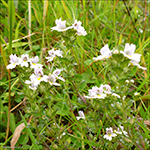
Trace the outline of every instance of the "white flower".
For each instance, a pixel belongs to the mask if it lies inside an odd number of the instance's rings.
[[[139,69],[146,70],[148,69],[145,67],[140,66],[139,63],[140,61],[131,60],[130,62],[130,66],[131,65],[137,66]]]
[[[134,54],[136,47],[134,44],[129,45],[129,43],[126,43],[125,46],[124,51],[120,51],[120,53],[121,53],[126,57],[131,60],[138,61],[140,60],[141,54],[135,53]]]
[[[112,96],[114,96],[118,98],[121,98],[120,95],[116,94],[117,93],[112,93]]]
[[[36,56],[30,59],[29,60],[30,64],[30,68],[35,68],[33,69],[38,68],[42,68],[43,65],[42,65],[38,63],[39,59],[39,58],[40,57]]]
[[[29,55],[27,54],[22,54],[21,56],[20,63],[21,67],[26,66],[24,67],[28,67],[29,63],[28,65],[29,59]]]
[[[110,141],[113,139],[111,138],[117,136],[117,134],[113,133],[113,130],[111,126],[110,128],[106,128],[106,135],[105,133],[104,138]]]
[[[20,65],[20,58],[17,57],[15,53],[14,55],[12,54],[8,57],[10,57],[10,61],[8,62],[10,62],[9,66],[8,64],[6,68],[8,69],[12,69],[16,67],[18,65]]]
[[[141,94],[137,92],[136,92],[135,91],[134,96],[137,96]]]
[[[58,50],[56,50],[55,53],[57,56],[62,58],[63,56],[62,57],[63,51],[60,51],[60,49]]]
[[[129,80],[125,80],[126,83],[129,83]]]
[[[134,80],[132,79],[129,81],[132,83],[134,83]]]
[[[35,68],[34,73],[36,74],[32,74],[29,78],[30,78],[30,80],[26,80],[25,83],[28,84],[32,84],[28,87],[31,88],[29,89],[36,90],[41,81],[45,81],[45,75],[43,75],[43,73],[42,68]]]
[[[56,22],[56,26],[51,28],[53,30],[51,31],[56,30],[59,32],[67,31],[69,29],[74,28],[71,26],[66,28],[66,20],[64,21],[61,20],[61,17],[60,19],[56,19],[55,24]]]
[[[76,33],[78,36],[86,36],[87,34],[87,33],[84,28],[85,27],[82,27],[78,29]]]
[[[75,117],[78,119],[76,120],[84,119],[85,121],[85,116],[83,111],[79,111],[79,116]]]
[[[93,88],[87,91],[89,91],[89,96],[83,96],[86,98],[92,99],[93,98],[104,99],[107,95],[104,93],[103,88],[101,85],[99,88],[97,86],[93,86],[95,87],[91,87]]]
[[[64,57],[62,56],[63,52],[64,51],[56,50],[55,52],[54,47],[53,49],[48,51],[49,55],[49,56],[45,58],[49,60],[46,62],[53,61],[56,56],[60,57]]]
[[[37,90],[37,86],[32,83],[29,87],[29,88],[33,90]]]
[[[140,33],[143,33],[143,30],[141,29],[139,29]]]
[[[67,134],[65,133],[64,131],[60,136],[61,139],[62,137],[63,136]]]
[[[60,86],[60,84],[56,82],[56,77],[53,75],[48,75],[50,76],[45,75],[44,77],[44,81],[47,82],[52,86],[52,85],[59,86]]]
[[[118,50],[114,50],[113,53],[114,54],[119,54],[119,51]]]
[[[81,27],[82,22],[80,21],[75,20],[75,21],[72,26],[73,26],[74,29],[77,30],[81,28],[82,26]]]
[[[84,28],[84,27],[81,26],[82,22],[80,21],[75,20],[74,24],[72,26],[77,32],[76,33],[77,35],[82,36],[86,36],[87,34],[87,33]]]
[[[56,79],[63,80],[61,81],[65,82],[65,79],[61,78],[63,77],[58,76],[61,72],[61,70],[60,69],[56,69],[52,74],[54,75]]]
[[[120,125],[117,129],[117,131],[115,130],[114,132],[118,134],[122,134],[123,131],[123,134],[127,135],[127,133],[128,132],[124,131],[124,127]],[[120,130],[121,128],[121,132]]]
[[[126,83],[134,83],[134,80],[132,79],[130,80],[125,80]]]
[[[112,94],[111,89],[111,87],[109,85],[105,84],[106,85],[101,85],[101,86],[103,89],[104,93],[108,94]]]
[[[108,44],[105,45],[105,46],[100,49],[100,53],[102,54],[97,57],[92,58],[96,61],[99,60],[104,60],[106,58],[110,58],[112,55],[112,50],[111,52],[108,46]]]
[[[126,96],[125,95],[121,98],[124,100],[125,100]]]
[[[30,79],[31,80],[27,80],[26,79],[25,84],[30,84],[29,87],[30,89],[35,90],[36,90],[38,85],[34,83],[36,82],[35,81],[34,78],[35,80],[35,75],[33,74],[29,77]]]

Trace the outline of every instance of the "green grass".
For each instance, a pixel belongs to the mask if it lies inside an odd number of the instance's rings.
[[[66,1],[62,0],[58,1],[31,1],[31,10],[28,9],[28,0],[22,1],[17,0],[11,1],[1,0],[0,24],[1,38],[0,51],[1,49],[0,62],[0,81],[0,145],[2,149],[8,149],[15,129],[19,124],[24,123],[26,127],[22,132],[18,141],[15,146],[19,149],[43,149],[47,147],[49,149],[113,149],[143,149],[145,150],[149,148],[150,130],[148,121],[150,118],[150,109],[149,105],[150,97],[150,83],[149,79],[150,57],[150,42],[149,31],[150,13],[148,9],[150,5],[148,1],[114,1]],[[110,49],[117,48],[122,51],[126,43],[132,43],[136,45],[136,53],[142,54],[140,65],[146,67],[147,71],[133,67],[125,76],[129,79],[134,79],[134,83],[129,85],[117,80],[116,83],[113,76],[117,71],[119,76],[119,70],[115,70],[115,66],[110,65],[111,61],[100,61],[94,62],[92,58],[100,55],[100,49],[107,43]],[[44,83],[39,85],[37,91],[33,91],[23,82],[28,79],[33,71],[30,69],[18,67],[12,70],[7,70],[6,67],[9,63],[9,54],[15,54],[19,56],[23,54],[28,54],[32,56],[38,55],[40,59],[40,63],[44,64],[44,74],[52,73],[57,68],[63,68],[61,75],[65,78],[65,82],[60,81],[61,87],[51,86]],[[55,20],[61,18],[66,21],[68,26],[73,23],[75,19],[80,20],[83,26],[87,32],[87,36],[77,36],[75,43],[71,42],[71,48],[65,49],[62,43],[62,33],[55,31],[51,32],[51,27],[55,26]],[[86,99],[86,104],[83,96],[88,94],[88,90],[95,86],[100,86],[100,84],[109,84],[115,92],[118,92],[121,96],[126,95],[126,100],[109,98],[102,100],[95,99],[91,100]],[[124,130],[128,132],[128,137],[121,135],[111,141],[109,141],[103,138],[106,132],[106,128],[113,127],[115,130],[120,124],[124,126]],[[48,50],[54,48],[59,48],[64,51],[64,58],[56,58],[53,62],[47,63],[45,57],[48,56]],[[84,111],[86,118],[85,120],[75,120],[80,110]],[[34,116],[31,120],[30,124],[26,124],[31,116]],[[140,95],[136,97],[133,94],[138,91]],[[25,98],[25,102],[16,107]],[[29,11],[31,14],[31,20],[29,20]],[[29,22],[31,22],[31,28],[29,28]],[[123,105],[121,108],[117,102]],[[120,89],[115,88],[118,85]],[[67,133],[62,136],[63,132]],[[12,112],[9,111],[14,108]]]

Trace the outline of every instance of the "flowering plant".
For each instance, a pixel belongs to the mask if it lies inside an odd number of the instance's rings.
[[[136,107],[136,98],[134,98],[140,94],[130,95],[130,87],[134,86],[135,80],[131,78],[135,75],[130,71],[137,69],[147,70],[147,68],[140,65],[141,54],[135,53],[136,46],[133,44],[126,43],[124,48],[117,46],[111,50],[107,44],[100,49],[100,55],[96,56],[96,52],[90,62],[90,66],[87,59],[85,62],[83,53],[84,49],[80,50],[76,42],[80,36],[86,36],[87,34],[86,30],[81,25],[81,21],[74,20],[70,25],[60,18],[55,21],[56,26],[50,28],[53,33],[58,31],[61,36],[60,42],[58,42],[54,47],[49,50],[45,51],[45,55],[42,54],[34,56],[35,53],[30,54],[22,54],[19,58],[16,53],[9,55],[10,63],[5,67],[8,69],[12,69],[19,70],[18,78],[23,86],[21,87],[22,93],[27,99],[27,103],[24,111],[27,116],[32,116],[34,120],[23,126],[30,129],[27,133],[31,136],[31,129],[34,128],[33,132],[38,137],[34,144],[34,146],[36,142],[40,145],[42,142],[49,147],[53,149],[58,149],[57,144],[63,149],[67,148],[71,149],[86,148],[103,148],[116,149],[120,146],[127,149],[134,146],[141,147],[138,142],[133,139],[137,135],[132,135],[131,127],[135,121],[131,118],[130,109],[132,113],[132,107]],[[103,68],[105,71],[104,77],[101,72],[97,74],[91,71],[94,67],[92,69],[92,64],[98,72]],[[139,135],[142,133],[136,133]]]

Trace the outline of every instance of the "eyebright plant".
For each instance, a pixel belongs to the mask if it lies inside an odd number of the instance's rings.
[[[89,147],[103,148],[116,149],[121,145],[124,149],[129,149],[134,145],[140,147],[140,141],[135,141],[135,137],[142,135],[143,134],[137,131],[137,135],[133,135],[131,129],[132,125],[130,115],[127,110],[131,110],[134,102],[134,97],[128,95],[130,86],[134,83],[131,70],[137,67],[140,69],[146,70],[148,68],[140,66],[141,54],[135,53],[136,46],[133,44],[126,43],[124,48],[122,47],[115,47],[114,49],[110,50],[107,43],[100,50],[100,55],[93,58],[93,63],[97,63],[103,61],[103,68],[107,64],[106,76],[107,80],[99,84],[99,82],[90,84],[89,85],[87,90],[78,90],[75,86],[77,81],[70,80],[76,76],[80,78],[83,77],[76,72],[71,70],[74,68],[68,69],[68,65],[74,65],[72,64],[68,64],[71,55],[70,51],[74,48],[74,44],[78,36],[86,36],[87,34],[81,22],[76,20],[70,26],[66,26],[66,20],[63,22],[61,18],[55,20],[56,26],[52,27],[51,31],[55,32],[56,31],[60,32],[62,38],[60,43],[57,43],[58,48],[53,48],[48,51],[48,55],[44,59],[44,63],[40,65],[38,56],[31,57],[27,54],[23,54],[19,57],[15,54],[10,55],[10,63],[7,67],[7,69],[21,69],[26,73],[24,82],[27,90],[31,90],[31,93],[25,90],[24,93],[30,102],[30,109],[27,106],[26,113],[35,117],[32,125],[36,128],[36,134],[39,141],[35,141],[40,145],[43,141],[48,143],[51,149],[58,149],[59,145],[63,149],[70,149],[72,148],[77,149],[83,147],[84,143]],[[59,65],[55,63],[57,59],[61,62],[64,58],[63,68],[59,69]],[[75,90],[79,98],[75,95],[71,92]],[[63,72],[64,76],[60,76],[61,72]],[[57,88],[52,88],[53,84]],[[140,95],[135,92],[135,96]],[[83,80],[79,83],[82,84]],[[70,141],[74,141],[74,144]]]

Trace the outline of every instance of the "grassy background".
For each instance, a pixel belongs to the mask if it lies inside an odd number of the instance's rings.
[[[1,80],[0,89],[1,100],[0,103],[0,133],[0,140],[1,146],[4,146],[6,141],[6,145],[10,145],[10,139],[17,125],[29,119],[30,115],[35,115],[35,120],[31,123],[34,128],[32,132],[28,131],[23,131],[28,133],[27,136],[22,135],[18,144],[26,145],[27,141],[29,145],[37,140],[47,143],[47,144],[52,143],[53,149],[57,148],[55,140],[48,138],[51,137],[60,136],[62,131],[53,126],[54,133],[44,133],[46,127],[50,124],[57,122],[61,127],[61,129],[69,132],[65,139],[57,141],[57,144],[63,149],[63,144],[66,141],[75,143],[66,148],[73,149],[77,149],[76,145],[81,148],[86,148],[86,144],[90,145],[89,148],[97,147],[103,143],[99,142],[97,143],[86,136],[85,132],[79,124],[70,118],[74,117],[70,112],[70,108],[77,115],[80,109],[85,110],[87,116],[89,111],[94,111],[94,108],[88,106],[81,102],[78,102],[79,93],[87,93],[87,90],[92,86],[108,82],[106,76],[107,67],[103,68],[102,62],[94,63],[90,60],[94,57],[99,55],[99,51],[105,44],[109,45],[110,49],[118,45],[123,46],[127,43],[132,43],[136,45],[136,52],[142,54],[141,65],[147,67],[147,71],[139,70],[134,70],[132,71],[135,82],[128,96],[132,96],[134,92],[141,92],[141,96],[137,99],[136,103],[138,111],[136,113],[138,117],[147,120],[149,119],[149,102],[150,98],[149,79],[150,46],[149,27],[150,19],[149,10],[150,4],[147,0],[141,1],[85,1],[53,1],[31,0],[31,9],[29,9],[28,2],[27,0],[17,0],[11,1],[1,0],[0,4],[1,9],[0,16],[1,43],[0,47],[1,51],[0,60],[1,68],[0,75]],[[40,56],[40,63],[46,61],[42,58],[47,55],[47,51],[53,47],[58,47],[61,38],[60,33],[55,31],[51,32],[51,27],[55,26],[55,20],[62,17],[62,20],[67,20],[67,22],[71,23],[76,19],[81,21],[83,26],[87,32],[87,36],[83,37],[77,37],[76,46],[72,48],[67,60],[56,60],[55,65],[59,67],[66,67],[66,63],[77,63],[77,65],[70,65],[70,74],[65,73],[65,77],[68,79],[63,86],[63,90],[55,87],[51,88],[53,96],[49,96],[49,94],[41,90],[36,96],[37,107],[41,106],[38,117],[32,112],[30,112],[30,106],[27,101],[9,113],[9,110],[13,108],[23,100],[25,96],[32,101],[35,97],[30,95],[30,92],[23,95],[22,93],[26,90],[23,86],[23,81],[28,75],[23,76],[16,69],[10,72],[6,70],[6,66],[9,62],[9,55],[13,53],[20,55],[26,53]],[[38,125],[33,122],[40,116],[45,115],[51,119],[44,122],[44,123],[39,118],[39,124],[45,124],[44,125],[35,129]],[[105,120],[107,117],[107,111],[104,107],[101,111],[105,114],[98,119],[103,123],[105,122],[104,128],[110,123]],[[144,132],[145,136],[148,130],[143,121],[140,125],[137,123]],[[99,137],[102,128],[97,127],[93,132]],[[79,133],[72,134],[73,131],[77,131],[80,126],[81,137],[77,136]],[[97,125],[98,116],[96,116],[94,121]],[[48,106],[47,112],[41,110]],[[96,115],[96,109],[90,117]],[[127,115],[134,116],[134,108],[132,113]],[[10,124],[10,130],[8,135],[8,124]],[[41,143],[39,141],[38,145],[40,150]],[[45,140],[39,140],[41,136]],[[30,11],[31,15],[31,18],[28,17]],[[21,118],[19,111],[23,114]],[[29,134],[31,141],[27,138]],[[80,143],[76,142],[79,140],[83,142]],[[71,106],[67,101],[71,101]],[[85,81],[87,82],[81,82],[81,79]],[[89,123],[92,129],[93,125]],[[77,124],[78,128],[73,125]],[[26,111],[26,105],[28,108]]]

